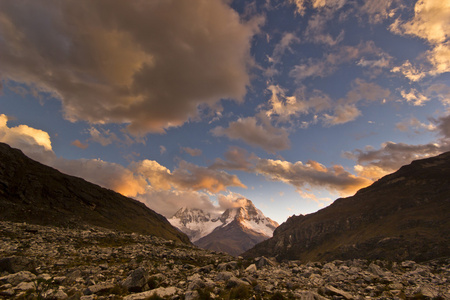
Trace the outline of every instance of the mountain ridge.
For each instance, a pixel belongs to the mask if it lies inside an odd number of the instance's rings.
[[[329,206],[313,214],[293,216],[275,230],[273,237],[257,245],[245,253],[245,257],[268,256],[276,256],[279,260],[290,259],[309,261],[316,260],[351,259],[355,258],[401,260],[409,259],[419,261],[450,255],[450,221],[448,217],[450,213],[450,151],[435,157],[415,161],[408,165],[402,167],[397,171],[378,180],[371,185],[358,191],[354,196],[338,199]]]
[[[254,205],[249,199],[242,198],[235,201],[236,207],[227,208],[221,215],[212,214],[196,208],[180,208],[169,221],[173,225],[188,235],[193,243],[198,246],[206,249],[225,252],[237,256],[254,245],[272,236],[273,231],[279,224],[267,217],[258,209]]]
[[[88,182],[81,178],[67,175],[55,169],[28,158],[19,149],[15,149],[4,143],[0,143],[0,220],[66,227],[79,227],[85,225],[97,226],[127,232],[133,232],[152,235],[185,243],[190,243],[188,237],[169,223],[166,218],[152,210],[140,202],[94,184]]]

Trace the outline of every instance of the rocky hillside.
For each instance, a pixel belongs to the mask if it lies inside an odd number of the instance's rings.
[[[305,264],[295,261],[278,263],[263,257],[252,260],[246,260],[200,249],[191,245],[176,243],[152,236],[126,233],[96,228],[74,229],[5,222],[0,222],[0,299],[122,299],[127,300],[150,299],[296,299],[304,300],[349,299],[450,299],[449,283],[450,269],[449,260],[437,260],[420,264],[409,260],[400,263],[381,261],[354,260],[323,263],[317,262]]]
[[[56,170],[32,160],[24,155],[20,150],[14,149],[4,143],[0,143],[0,220],[69,227],[79,227],[85,225],[99,226],[122,231],[149,234],[164,238],[182,242],[189,243],[188,237],[174,227],[162,216],[151,210],[142,203],[119,194],[115,192],[98,186],[79,178],[63,174]]]
[[[219,216],[213,217],[210,213],[206,213],[199,209],[190,209],[182,208],[169,220],[171,224],[178,228],[189,236],[194,244],[202,248],[211,250],[224,252],[236,256],[251,248],[258,243],[271,237],[278,224],[274,221],[267,217],[258,209],[254,205],[250,200],[242,198],[235,201],[237,206],[226,210]]]
[[[326,260],[363,258],[368,259],[383,259],[400,261],[408,259],[424,261],[440,257],[450,257],[450,152],[435,157],[415,161],[392,174],[382,178],[368,187],[360,190],[354,196],[337,200],[331,205],[315,213],[304,216],[293,216],[275,230],[273,238],[259,244],[244,254],[246,257],[275,256],[279,259],[296,259],[304,261],[322,261]]]

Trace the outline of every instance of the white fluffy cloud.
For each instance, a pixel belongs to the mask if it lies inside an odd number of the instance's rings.
[[[401,94],[404,99],[409,103],[410,103],[415,106],[423,106],[426,102],[430,100],[430,99],[415,89],[410,89],[409,93],[404,90],[401,91]]]
[[[449,39],[450,35],[450,2],[439,0],[418,0],[415,5],[414,10],[414,17],[406,22],[398,19],[391,25],[391,30],[398,34],[416,36],[425,40],[429,43],[431,50],[424,53],[431,66],[426,69],[421,70],[413,66],[409,66],[409,61],[405,62],[402,67],[398,67],[398,70],[402,72],[410,79],[414,81],[419,80],[427,75],[438,75],[443,73],[450,72],[450,43]]]
[[[170,127],[181,125],[190,119],[198,117],[198,105],[214,107],[221,98],[242,100],[249,82],[248,68],[253,63],[250,54],[250,41],[264,19],[255,18],[246,23],[242,22],[238,14],[223,0],[136,1],[106,0],[93,1],[87,0],[48,0],[0,1],[0,66],[0,75],[7,85],[24,84],[34,93],[53,96],[61,101],[65,117],[71,121],[82,120],[101,124],[114,122],[129,124],[129,129],[136,134],[143,134],[150,131],[161,132]]]

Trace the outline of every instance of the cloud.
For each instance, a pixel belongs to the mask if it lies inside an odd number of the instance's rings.
[[[316,9],[321,9],[326,8],[334,10],[338,10],[338,9],[342,8],[347,1],[345,0],[288,0],[289,4],[294,4],[296,8],[296,13],[297,13],[302,16],[303,16],[308,5]]]
[[[240,118],[236,121],[229,123],[228,128],[224,128],[219,126],[211,130],[211,133],[215,136],[225,136],[233,140],[241,140],[250,145],[260,147],[269,153],[273,153],[287,149],[290,147],[289,135],[286,129],[274,127],[268,118],[262,114],[258,114],[257,117],[252,117]]]
[[[161,145],[160,146],[160,153],[161,155],[165,153],[167,150],[165,146]]]
[[[288,122],[293,123],[292,119],[297,118],[302,114],[316,113],[315,118],[311,122],[303,121],[300,127],[305,128],[311,123],[316,123],[319,117],[317,113],[322,113],[322,114],[321,118],[325,126],[332,126],[349,122],[354,120],[362,114],[357,105],[361,102],[384,102],[390,98],[390,91],[374,83],[357,78],[352,82],[351,89],[344,98],[339,99],[333,103],[331,98],[323,92],[316,90],[309,92],[305,86],[298,88],[293,96],[286,96],[286,91],[281,87],[277,85],[271,85],[267,88],[272,94],[266,106],[266,110],[260,111],[268,117],[283,123]],[[333,113],[324,113],[322,112],[331,110]]]
[[[308,22],[308,25],[304,33],[305,39],[313,43],[320,44],[324,44],[328,46],[334,46],[340,43],[344,38],[344,32],[343,30],[335,37],[332,36],[327,29],[327,24],[333,17],[333,10],[327,9],[322,12],[318,13],[312,15]]]
[[[397,66],[393,68],[392,68],[391,72],[397,73],[401,73],[407,78],[411,81],[415,82],[419,81],[425,77],[426,76],[426,72],[422,69],[416,68],[418,67],[413,66],[409,60],[407,60],[401,66]]]
[[[309,109],[309,104],[305,101],[298,101],[295,96],[286,96],[284,89],[277,85],[270,85],[267,89],[273,94],[268,102],[270,109],[265,112],[268,117],[277,116],[277,120],[281,122],[286,122],[290,120],[291,116],[296,116],[302,113],[307,113]]]
[[[395,143],[390,141],[383,143],[378,150],[371,146],[367,146],[363,149],[357,149],[343,153],[345,157],[356,161],[355,171],[361,176],[375,180],[385,175],[393,172],[397,170],[402,166],[410,163],[414,160],[437,155],[450,150],[450,116],[448,115],[434,119],[430,119],[431,123],[427,124],[421,122],[415,118],[409,119],[397,124],[396,127],[400,130],[406,131],[412,128],[418,132],[423,129],[432,132],[437,132],[440,138],[433,143],[413,145],[404,143]]]
[[[385,175],[393,172],[397,170],[402,166],[410,163],[414,160],[437,155],[443,152],[450,150],[450,143],[447,141],[441,141],[441,143],[433,143],[418,145],[413,145],[402,143],[387,142],[383,143],[379,149],[368,146],[363,149],[357,149],[350,152],[345,152],[344,156],[357,162],[355,169],[360,176],[371,178],[375,180]]]
[[[86,149],[90,146],[86,143],[83,143],[77,139],[78,140],[73,141],[71,144],[81,149]]]
[[[144,160],[131,164],[130,168],[134,173],[142,175],[155,190],[168,190],[172,189],[181,190],[192,190],[196,191],[205,190],[213,193],[217,193],[222,191],[226,191],[227,187],[232,186],[246,188],[246,186],[242,184],[237,176],[229,174],[223,171],[219,171],[211,168],[202,167],[183,161],[180,162],[178,167],[172,172],[168,169],[155,161],[149,160]]]
[[[346,104],[344,105],[339,105],[335,107],[333,115],[325,114],[324,115],[324,122],[326,126],[333,126],[335,125],[347,123],[354,120],[358,117],[362,115],[361,111],[354,105],[352,104]]]
[[[377,101],[382,102],[390,97],[390,91],[374,83],[369,82],[356,78],[352,84],[352,89],[347,93],[346,97],[339,99],[332,115],[324,114],[324,122],[326,126],[332,126],[349,122],[354,120],[362,114],[360,110],[357,108],[356,104],[363,101],[368,102],[375,102]]]
[[[404,90],[401,91],[401,94],[404,99],[409,103],[410,103],[415,106],[423,106],[425,103],[426,102],[430,100],[430,99],[415,89],[410,89],[409,93]]]
[[[437,127],[441,136],[442,136],[446,139],[450,139],[450,115],[446,115],[448,116],[443,116],[438,118],[435,122],[437,125]]]
[[[369,179],[355,176],[348,172],[341,165],[335,165],[329,168],[315,161],[310,160],[305,164],[299,161],[293,163],[285,160],[264,159],[252,154],[248,154],[245,150],[235,147],[230,149],[225,155],[225,160],[221,159],[217,159],[211,167],[216,168],[240,170],[245,172],[264,175],[268,180],[283,182],[292,185],[299,191],[305,191],[311,188],[323,188],[333,192],[338,192],[342,195],[348,195],[371,183]]]
[[[231,192],[226,195],[222,194],[218,196],[218,201],[219,207],[223,210],[239,207],[244,207],[247,205],[248,201],[245,197],[237,193],[233,193]]]
[[[278,72],[276,69],[276,65],[280,63],[282,57],[286,51],[293,52],[292,47],[291,49],[291,44],[300,42],[300,39],[293,33],[287,32],[285,33],[284,33],[279,43],[275,46],[273,51],[272,56],[268,57],[268,59],[271,64],[271,65],[265,72],[266,76],[272,76],[278,74]]]
[[[362,42],[356,46],[338,46],[334,47],[334,50],[320,58],[309,58],[293,68],[289,75],[299,81],[300,81],[310,77],[325,77],[334,73],[339,65],[353,63],[364,68],[368,68],[376,74],[378,74],[382,69],[390,67],[392,59],[392,57],[376,46],[373,41],[368,41],[366,42]]]
[[[376,84],[371,82],[367,82],[361,79],[357,78],[352,83],[352,88],[347,94],[345,98],[343,98],[338,101],[341,104],[354,104],[359,102],[365,100],[369,102],[382,101],[387,99],[390,95],[390,90],[382,88],[382,87]]]
[[[366,0],[362,6],[358,8],[363,14],[367,14],[369,17],[369,22],[373,24],[378,24],[389,18],[394,17],[396,10],[397,9],[393,8],[394,4],[399,1],[393,0]]]
[[[48,152],[52,152],[52,147],[50,137],[48,133],[42,130],[37,129],[30,127],[26,125],[17,125],[19,126],[9,128],[7,125],[8,118],[5,114],[0,114],[0,140],[3,142],[25,150],[30,153]]]
[[[106,146],[111,144],[115,142],[120,142],[120,140],[115,133],[110,131],[111,130],[103,129],[99,129],[92,127],[88,130],[90,136],[89,140],[100,144],[103,146]]]
[[[250,54],[251,39],[264,20],[260,17],[256,17],[245,23],[226,1],[217,0],[143,1],[92,1],[88,0],[46,1],[25,0],[21,2],[0,2],[0,33],[4,42],[0,43],[0,76],[5,83],[25,85],[31,93],[55,97],[61,101],[65,118],[71,121],[83,120],[94,124],[117,123],[129,124],[128,130],[137,135],[152,132],[162,132],[168,128],[181,125],[185,122],[199,117],[199,106],[213,107],[222,99],[234,99],[242,101],[249,83],[248,70],[253,63]]]
[[[421,72],[416,71],[418,77],[407,77],[413,80],[418,80],[428,75],[435,76],[443,73],[450,72],[450,43],[449,39],[450,35],[450,4],[448,1],[434,0],[420,0],[416,2],[414,9],[414,17],[408,21],[404,22],[398,18],[390,27],[391,31],[397,34],[415,36],[423,39],[427,41],[432,48],[424,53],[424,54],[431,66]]]
[[[293,163],[281,160],[263,159],[258,159],[255,168],[255,173],[265,175],[269,180],[285,182],[292,185],[299,190],[310,187],[317,188],[325,188],[333,192],[338,192],[342,195],[349,195],[354,193],[361,188],[368,185],[372,182],[365,178],[355,176],[348,172],[341,165],[336,165],[328,168],[315,161],[309,161],[305,164],[300,161]]]
[[[270,118],[276,120],[277,123],[285,123],[290,122],[293,126],[296,118],[303,114],[308,114],[312,112],[318,113],[325,110],[329,110],[332,106],[332,101],[330,97],[321,91],[317,90],[310,91],[303,85],[298,88],[293,95],[289,96],[286,95],[286,90],[278,85],[271,85],[266,89],[271,92],[271,97],[265,107],[261,112]],[[316,123],[316,118],[311,121],[302,121],[300,127],[304,128],[308,127],[311,123]]]
[[[147,206],[168,218],[172,217],[181,207],[197,208],[209,212],[214,212],[219,209],[211,202],[209,195],[203,192],[193,191],[171,190],[156,190],[149,185],[145,191],[145,192],[137,196],[136,199],[146,204]]]
[[[192,156],[201,156],[202,154],[202,150],[200,149],[196,149],[188,147],[182,147],[181,150],[187,153]]]
[[[403,121],[396,124],[396,128],[401,131],[405,132],[411,130],[409,129],[414,129],[414,132],[417,134],[421,132],[421,130],[431,131],[435,131],[437,128],[435,124],[431,123],[427,124],[420,122],[417,118],[413,117],[409,119],[403,120]]]
[[[448,106],[450,106],[450,86],[443,84],[433,84],[427,88],[427,94],[431,97],[435,97],[439,99],[443,105]]]
[[[225,152],[224,156],[225,160],[220,158],[216,158],[215,162],[209,167],[215,169],[239,170],[244,171],[248,171],[253,169],[253,165],[252,161],[256,156],[251,155],[244,149],[238,147],[232,146]]]

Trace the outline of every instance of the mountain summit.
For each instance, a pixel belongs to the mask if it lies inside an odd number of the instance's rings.
[[[181,208],[173,217],[169,219],[170,223],[188,235],[192,242],[196,245],[203,248],[212,250],[226,252],[233,255],[238,255],[254,246],[254,245],[271,237],[278,224],[274,221],[267,217],[258,209],[254,205],[249,199],[241,198],[234,202],[236,207],[229,208],[220,215],[215,215],[196,208],[191,209],[187,208]]]
[[[272,238],[259,244],[244,254],[244,257],[275,256],[280,260],[284,259],[310,261],[363,258],[363,259],[406,260],[422,261],[450,256],[450,151],[435,157],[414,161],[409,165],[403,166],[396,172],[380,179],[369,187],[359,190],[354,196],[337,200],[329,206],[313,214],[296,216],[291,217],[276,229]]]

